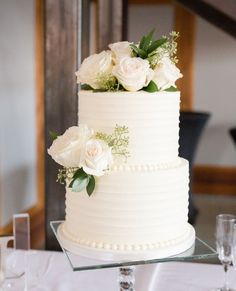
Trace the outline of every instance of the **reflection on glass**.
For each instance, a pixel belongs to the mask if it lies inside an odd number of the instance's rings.
[[[189,250],[183,253],[176,256],[160,259],[154,259],[156,258],[145,260],[140,260],[118,261],[113,261],[111,262],[91,259],[89,258],[73,254],[66,250],[62,248],[62,249],[66,256],[73,270],[76,271],[88,270],[106,268],[139,265],[149,264],[162,262],[179,261],[183,261],[199,259],[203,259],[216,256],[216,251],[204,242],[198,238],[196,238],[195,245]],[[57,238],[57,230],[60,225],[63,221],[54,221],[56,222],[51,222],[51,226]]]

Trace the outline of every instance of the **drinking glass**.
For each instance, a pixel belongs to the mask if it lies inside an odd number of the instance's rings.
[[[13,236],[0,236],[0,291],[10,290],[9,291],[19,290],[18,286],[19,280],[25,273],[25,266],[22,262],[22,258],[25,254],[18,250],[30,250],[30,218],[28,213],[22,213],[20,214],[13,214]],[[14,244],[14,249],[10,250],[7,249],[8,241],[13,240]]]
[[[224,283],[223,287],[216,289],[218,291],[236,291],[233,289],[229,288],[228,283],[228,279],[227,272],[231,263],[232,263],[232,258],[233,242],[234,232],[235,216],[230,214],[221,214],[216,217],[216,248],[217,246],[218,257],[222,264],[224,269]]]

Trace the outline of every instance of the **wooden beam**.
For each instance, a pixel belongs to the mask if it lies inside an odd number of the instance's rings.
[[[177,86],[181,92],[181,110],[191,110],[193,102],[194,82],[194,68],[195,46],[195,32],[196,28],[195,17],[193,14],[182,7],[176,4],[175,9],[175,21],[174,30],[180,33],[180,36],[178,40],[178,51],[177,56],[179,60],[178,65],[179,69],[180,69],[184,76],[177,81]]]
[[[224,195],[236,195],[236,168],[234,167],[207,166],[201,165],[194,167],[193,174],[193,192],[199,194],[203,194]]]
[[[127,23],[128,23],[127,19],[128,15],[127,11],[128,3],[126,0],[98,0],[98,51],[106,50],[109,43],[117,42],[123,40],[126,35],[127,31]]]
[[[45,16],[45,85],[45,134],[46,148],[49,148],[52,142],[49,135],[49,131],[54,131],[61,134],[69,127],[77,124],[78,101],[77,92],[77,88],[75,74],[78,64],[78,0],[62,0],[58,1],[52,0],[45,0]],[[54,161],[50,158],[45,150],[46,171],[45,172],[46,189],[45,193],[46,213],[46,249],[59,250],[59,245],[50,228],[50,221],[55,220],[63,220],[65,216],[65,187],[56,183],[56,179],[58,167]]]
[[[44,151],[45,147],[44,134],[44,11],[43,0],[35,0],[35,9],[36,7],[35,16],[35,61],[36,77],[35,81],[36,93],[36,134],[37,154],[36,158],[37,162],[36,166],[37,178],[36,184],[37,190],[37,206],[43,209],[44,207],[44,193],[45,189],[44,178],[44,172],[45,168],[44,161]]]
[[[202,17],[207,21],[234,37],[236,37],[236,1],[224,0],[225,1],[219,0],[197,0],[199,1],[193,0],[174,0],[190,11]]]
[[[91,1],[89,0],[79,0],[77,1],[81,1],[82,6],[81,9],[81,16],[82,14],[81,25],[82,25],[80,33],[81,41],[81,59],[77,61],[83,61],[83,59],[89,56],[90,48],[90,7]],[[78,32],[79,30],[79,22],[78,24]],[[80,50],[79,46],[78,45],[78,50]],[[78,21],[80,21],[79,18]],[[80,65],[79,62],[78,65]]]
[[[45,185],[44,174],[45,170],[44,155],[45,146],[44,131],[45,124],[44,117],[44,4],[43,0],[35,0],[35,57],[35,70],[36,82],[35,86],[36,88],[36,144],[37,148],[36,153],[37,153],[36,160],[36,168],[37,178],[36,182],[37,192],[37,202],[35,206],[29,210],[31,222],[31,246],[35,248],[42,247],[45,241],[45,226],[44,228],[45,220]]]

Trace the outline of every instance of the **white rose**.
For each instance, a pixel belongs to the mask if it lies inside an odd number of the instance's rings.
[[[168,57],[164,57],[156,66],[154,69],[154,75],[153,80],[156,84],[160,90],[164,90],[172,86],[175,86],[175,81],[183,76],[180,72],[180,70],[176,67],[174,63],[172,63],[170,59]]]
[[[91,139],[86,143],[82,166],[84,171],[88,174],[96,176],[100,176],[104,175],[105,170],[107,170],[109,166],[112,162],[113,161],[112,157],[111,148],[103,141],[96,139]]]
[[[106,76],[112,73],[112,55],[111,51],[102,51],[102,52],[98,54],[94,54],[85,59],[82,63],[78,71],[75,73],[77,77],[77,83],[84,83],[89,85],[94,89],[100,89],[99,79],[100,79],[102,75]]]
[[[153,76],[153,70],[150,69],[150,66],[148,61],[138,57],[124,57],[113,69],[112,71],[113,75],[117,78],[119,82],[126,90],[131,91],[137,91],[148,85]]]
[[[125,57],[131,57],[132,51],[132,49],[130,47],[130,42],[126,41],[121,41],[123,42],[117,42],[109,45],[109,47],[111,50],[113,54],[113,59],[116,65],[120,60]]]
[[[57,137],[57,139],[53,141],[53,143],[48,150],[49,155],[59,164],[67,168],[70,167],[80,167],[81,158],[85,144],[92,135],[94,133],[85,125],[80,125],[79,127],[75,126],[71,127],[65,131],[63,135]]]

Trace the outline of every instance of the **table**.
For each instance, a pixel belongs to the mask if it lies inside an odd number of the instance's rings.
[[[223,269],[221,265],[215,265],[195,263],[177,262],[162,263],[140,266],[136,266],[136,291],[154,291],[158,290],[163,291],[205,291],[210,290],[214,287],[218,287],[222,285],[223,281]],[[59,252],[37,251],[38,257],[37,263],[39,268],[46,262],[47,267],[41,281],[42,286],[47,286],[52,291],[117,291],[117,280],[118,268],[73,272],[64,254]],[[236,288],[236,272],[232,267],[229,271],[229,282],[230,286]],[[14,281],[15,286],[14,290],[23,291],[24,283],[23,277]],[[11,256],[18,256],[17,264],[22,265],[26,251],[18,251]]]

